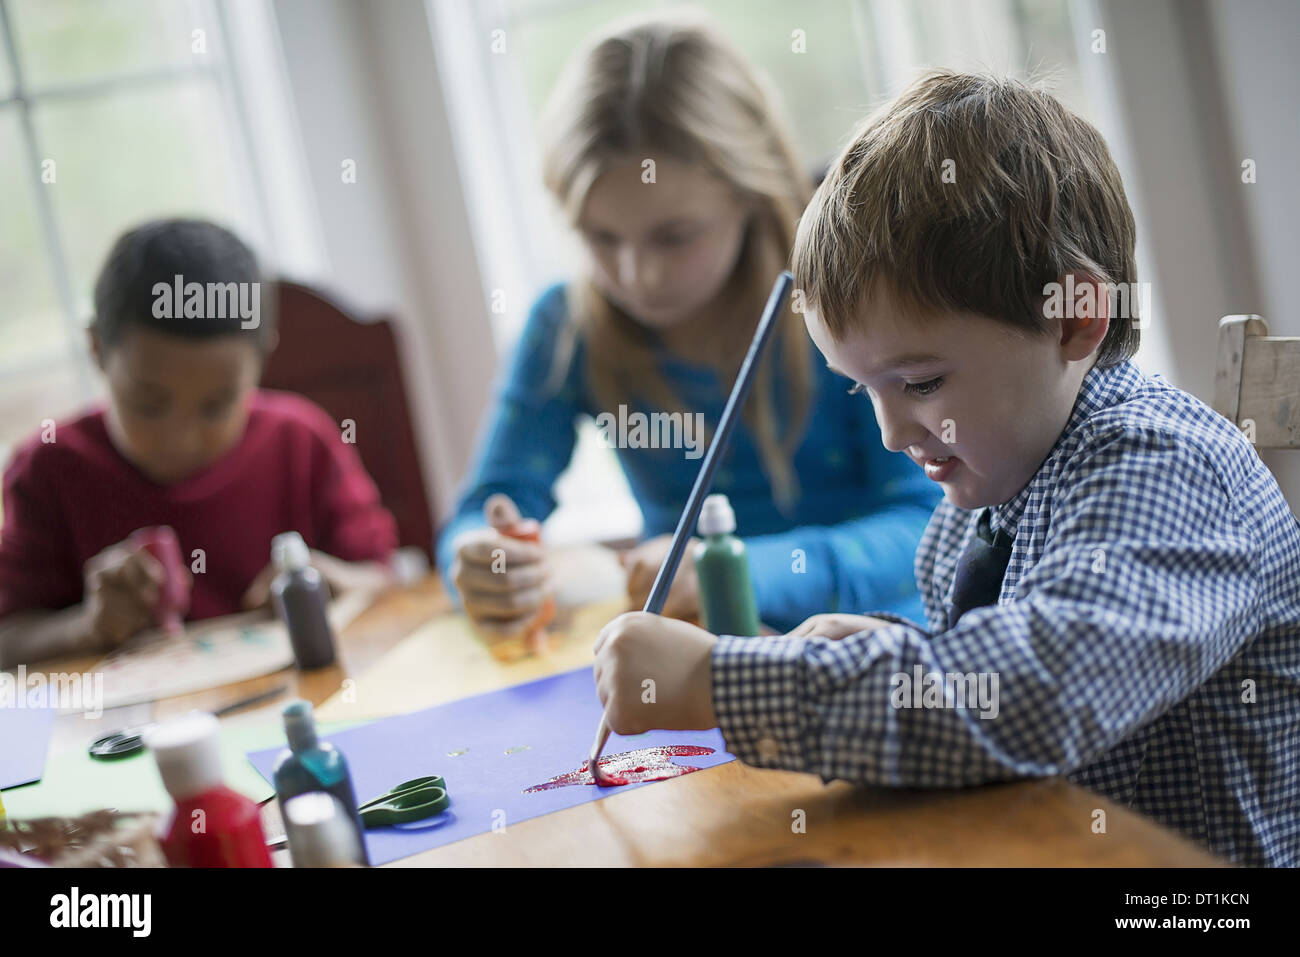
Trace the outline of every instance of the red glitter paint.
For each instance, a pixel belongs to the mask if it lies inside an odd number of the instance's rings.
[[[671,745],[654,747],[610,755],[600,758],[599,766],[609,787],[666,779],[691,773],[701,768],[674,764],[671,758],[675,756],[714,754],[714,748],[686,745]],[[593,785],[594,780],[585,761],[580,769],[559,775],[544,783],[527,788],[524,794],[579,784]]]

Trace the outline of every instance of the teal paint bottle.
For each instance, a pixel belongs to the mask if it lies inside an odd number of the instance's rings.
[[[702,540],[694,547],[693,555],[698,581],[703,622],[707,630],[718,635],[755,636],[760,634],[761,628],[744,543],[733,534],[736,527],[734,512],[724,494],[711,494],[704,500],[697,527]]]
[[[288,747],[278,758],[273,773],[273,781],[282,816],[287,801],[300,794],[323,791],[335,796],[349,812],[366,866],[370,863],[364,840],[364,830],[358,810],[358,804],[346,759],[331,743],[318,740],[311,703],[299,699],[286,705],[282,712]]]

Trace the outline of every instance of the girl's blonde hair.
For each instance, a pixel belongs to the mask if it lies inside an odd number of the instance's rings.
[[[726,303],[700,352],[725,384],[734,381],[775,277],[787,264],[799,218],[813,186],[800,168],[775,100],[756,71],[697,13],[624,20],[609,27],[570,62],[553,93],[542,120],[544,182],[576,226],[592,185],[610,166],[660,155],[701,167],[732,186],[752,212],[737,263],[726,285]],[[786,511],[799,495],[792,461],[807,422],[812,390],[808,338],[801,318],[787,306],[742,415],[757,444],[778,508]],[[630,384],[666,411],[685,411],[656,366],[652,333],[600,294],[589,278],[569,285],[569,348],[556,354],[566,368],[575,336],[585,341],[587,383],[597,403],[611,409],[631,398]],[[776,418],[775,375],[778,355],[790,414],[782,429]]]

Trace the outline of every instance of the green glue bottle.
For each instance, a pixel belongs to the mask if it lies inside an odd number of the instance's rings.
[[[705,498],[697,526],[699,535],[704,539],[694,547],[693,557],[697,574],[703,621],[706,630],[718,635],[757,636],[761,630],[744,543],[733,534],[736,528],[735,515],[725,494],[712,494]]]

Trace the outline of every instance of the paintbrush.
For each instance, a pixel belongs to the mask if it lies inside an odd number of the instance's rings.
[[[752,385],[762,353],[770,337],[793,282],[793,275],[786,270],[778,277],[770,294],[748,351],[743,362],[673,536],[670,549],[660,568],[643,610],[657,615],[661,611],[692,531],[697,523],[704,499],[711,487],[719,458],[728,446],[735,421]],[[619,782],[603,775],[598,762],[611,731],[606,714],[603,714],[586,762],[597,786],[610,786]]]

